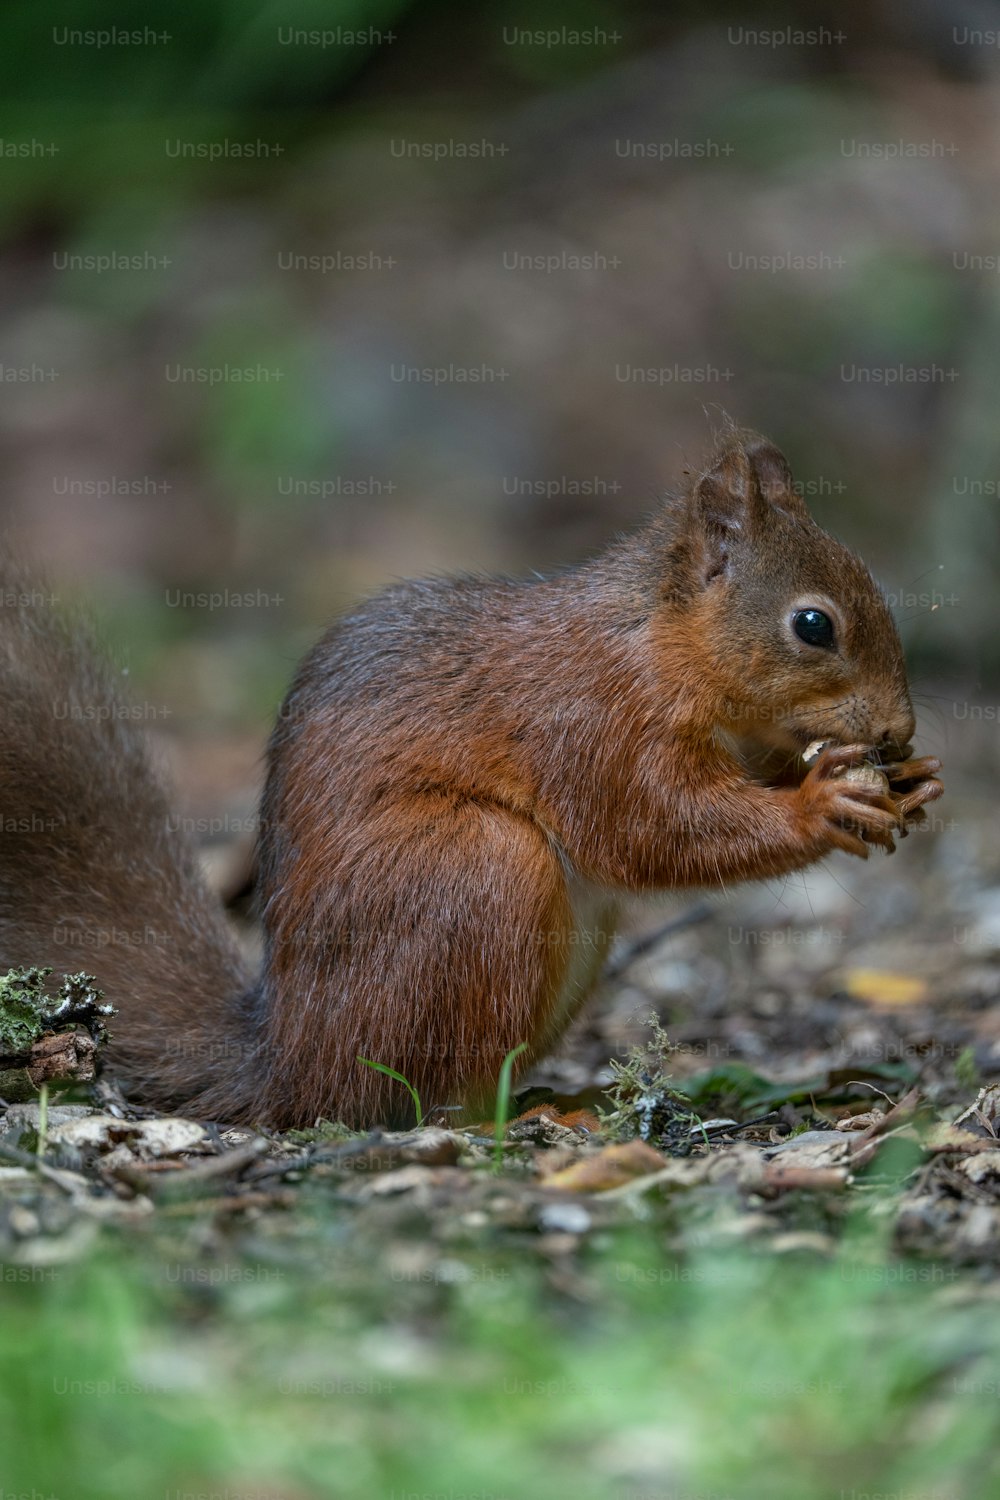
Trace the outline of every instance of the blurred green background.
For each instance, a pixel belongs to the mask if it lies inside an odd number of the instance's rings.
[[[43,561],[63,593],[94,600],[135,679],[170,709],[172,729],[260,738],[299,654],[331,614],[393,577],[426,570],[544,568],[574,560],[641,516],[706,450],[723,411],[768,433],[785,449],[819,519],[867,555],[894,598],[917,685],[948,683],[978,702],[1000,675],[995,616],[1000,460],[995,391],[1000,373],[998,8],[995,4],[659,5],[631,0],[540,0],[482,5],[346,0],[339,4],[31,4],[7,0],[0,49],[0,429],[3,524],[16,547]]]
[[[297,659],[331,615],[398,575],[463,568],[522,571],[570,563],[643,516],[705,454],[725,411],[784,447],[817,518],[865,553],[894,599],[922,708],[921,749],[948,755],[947,837],[911,841],[904,878],[841,872],[865,940],[919,968],[932,910],[956,943],[993,953],[997,839],[993,779],[963,804],[952,771],[995,772],[1000,669],[996,614],[1000,485],[1000,5],[992,0],[844,0],[838,6],[591,0],[112,3],[7,0],[0,15],[0,530],[46,568],[62,597],[91,603],[178,771],[186,810],[249,815],[264,737]],[[7,1296],[0,1420],[7,1433],[5,1495],[45,1486],[78,1497],[182,1493],[343,1494],[478,1492],[519,1497],[656,1493],[794,1497],[990,1495],[995,1484],[997,1351],[985,1286],[929,1304],[921,1270],[836,1262],[790,1276],[787,1240],[773,1269],[734,1239],[733,1269],[672,1276],[656,1220],[648,1266],[602,1232],[580,1273],[540,1235],[538,1272],[513,1232],[456,1218],[455,1237],[395,1275],[396,1235],[424,1239],[423,1220],[371,1218],[361,1234],[320,1179],[313,1218],[288,1214],[287,1245],[263,1220],[238,1235],[167,1215],[136,1232],[134,1263],[96,1252],[79,1279],[56,1263]],[[841,932],[840,875],[758,895],[757,921],[796,911]],[[245,1283],[160,1285],[230,1252],[259,1265]],[[146,1381],[112,1402],[63,1396],[62,1377]],[[333,1402],[275,1389],[283,1371],[339,1381]],[[766,1003],[780,990],[766,946],[752,971]],[[672,1004],[684,1022],[689,969],[676,963]],[[993,1004],[994,974],[983,965],[981,1005]],[[967,1007],[973,981],[944,1000]]]

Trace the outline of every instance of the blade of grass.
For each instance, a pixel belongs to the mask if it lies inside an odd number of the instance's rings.
[[[359,1056],[356,1060],[360,1063],[391,1078],[404,1085],[410,1094],[414,1104],[416,1113],[416,1124],[420,1124],[423,1118],[423,1113],[420,1098],[418,1092],[402,1074],[388,1066]]]
[[[38,1104],[39,1104],[39,1119],[36,1154],[41,1159],[44,1155],[47,1142],[49,1093],[47,1083],[43,1083],[40,1088]]]
[[[500,1169],[503,1157],[503,1143],[508,1114],[511,1089],[513,1065],[517,1057],[527,1049],[527,1043],[521,1043],[507,1054],[502,1063],[498,1080],[494,1126],[495,1144],[493,1162],[495,1171]]]

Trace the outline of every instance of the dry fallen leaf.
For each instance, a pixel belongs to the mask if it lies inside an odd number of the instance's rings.
[[[954,1122],[955,1127],[982,1137],[996,1138],[1000,1133],[1000,1085],[992,1084],[981,1089],[974,1104],[957,1116]]]
[[[49,1141],[81,1147],[96,1147],[107,1150],[119,1142],[126,1141],[139,1156],[156,1158],[191,1150],[207,1141],[209,1132],[199,1123],[179,1117],[163,1116],[140,1121],[127,1122],[107,1114],[92,1114],[54,1126],[48,1132]]]
[[[603,1192],[620,1187],[627,1182],[657,1172],[667,1164],[667,1159],[643,1141],[635,1140],[627,1143],[608,1146],[595,1155],[590,1156],[541,1178],[545,1186],[575,1192]]]
[[[846,1133],[866,1129],[878,1123],[885,1116],[885,1110],[876,1108],[860,1113],[846,1116],[838,1120],[834,1127],[836,1131]]]
[[[867,968],[854,968],[843,971],[840,983],[848,995],[869,1005],[890,1007],[914,1005],[924,1003],[929,999],[929,988],[926,980],[911,975]]]

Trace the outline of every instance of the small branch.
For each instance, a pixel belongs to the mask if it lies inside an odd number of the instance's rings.
[[[652,949],[665,937],[707,920],[713,915],[713,908],[706,903],[700,903],[681,915],[626,943],[619,956],[610,960],[604,969],[602,977],[606,979],[617,978],[636,959]]]

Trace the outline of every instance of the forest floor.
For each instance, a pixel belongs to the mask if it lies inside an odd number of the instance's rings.
[[[799,878],[643,913],[615,950],[600,996],[513,1106],[544,1109],[494,1135],[433,1124],[406,1133],[351,1135],[332,1124],[280,1136],[133,1111],[106,1079],[94,1097],[12,1105],[0,1120],[1,1490],[67,1498],[212,1494],[230,1497],[451,1496],[786,1500],[976,1500],[1000,1492],[1000,1010],[1000,845],[995,814],[972,777],[957,787],[891,859],[839,860]],[[597,1115],[574,1129],[558,1112],[579,1109]]]

